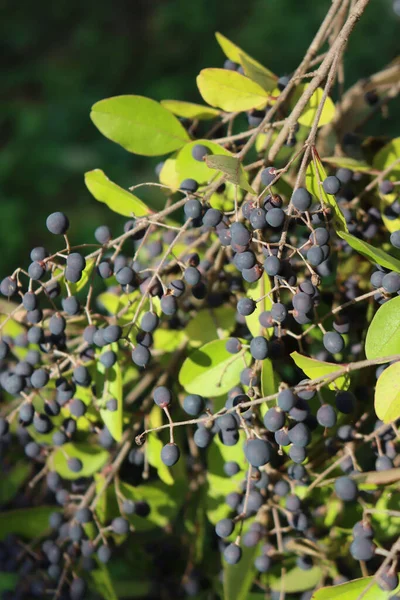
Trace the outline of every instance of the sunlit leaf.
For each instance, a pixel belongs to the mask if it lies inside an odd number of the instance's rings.
[[[146,215],[152,211],[138,198],[133,194],[120,187],[109,179],[102,170],[96,169],[85,173],[85,184],[95,199],[106,204],[112,211],[127,217],[137,216],[138,217]]]
[[[135,487],[131,485],[121,481],[119,487],[120,491],[124,497],[134,502],[145,501],[149,506],[150,510],[149,515],[144,518],[136,515],[129,516],[129,519],[137,531],[143,531],[153,529],[157,527],[163,528],[169,525],[177,515],[180,505],[171,492],[171,487],[162,482],[157,481],[152,483]],[[185,497],[181,497],[182,504]]]
[[[219,170],[225,175],[227,180],[234,184],[238,185],[242,188],[255,195],[256,193],[249,184],[247,180],[247,176],[241,163],[238,158],[231,156],[218,156],[212,155],[206,157],[206,163],[209,168]]]
[[[231,307],[219,307],[215,309],[205,309],[198,311],[196,315],[189,321],[184,331],[189,340],[192,347],[200,346],[212,341],[219,337],[219,332],[224,339],[229,335],[230,331],[235,327],[235,310]]]
[[[259,85],[247,77],[237,72],[224,69],[212,68],[208,68],[201,71],[197,78],[197,83],[200,93],[205,101],[212,106],[218,107],[228,112],[237,112],[249,110],[253,108],[261,108],[265,106],[268,98],[267,92]]]
[[[375,411],[379,419],[386,423],[394,421],[400,417],[400,362],[396,362],[382,372],[377,381],[375,392]]]
[[[343,231],[338,231],[338,235],[343,239],[355,250],[373,263],[377,263],[386,268],[400,273],[400,261],[384,251],[381,248],[375,247],[368,243],[350,234]]]
[[[330,375],[339,371],[344,367],[339,364],[330,363],[318,360],[302,355],[297,352],[294,352],[290,355],[296,364],[310,379],[314,379],[326,376],[328,380]],[[346,373],[346,375],[338,377],[332,382],[328,384],[328,387],[333,390],[338,389],[347,390],[350,384],[350,375]]]
[[[219,155],[231,156],[231,153],[223,147],[211,141],[200,139],[185,145],[178,153],[176,161],[176,168],[178,180],[180,182],[189,177],[194,179],[199,183],[205,183],[218,176],[214,169],[207,165],[205,161],[198,161],[193,158],[192,153],[194,146],[199,145],[206,146],[210,151],[210,155],[214,156]]]
[[[327,176],[324,168],[321,162],[320,162],[316,156],[315,161],[313,159],[307,167],[306,176],[306,186],[309,192],[313,194],[322,204],[322,205],[329,206],[333,209],[335,226],[338,233],[342,232],[347,232],[348,230],[345,218],[333,195],[327,195],[322,186],[322,183]]]
[[[168,485],[172,485],[174,483],[174,479],[171,473],[171,469],[164,464],[161,459],[161,451],[163,447],[163,444],[156,434],[152,433],[148,435],[146,442],[147,446],[146,445],[147,458],[150,465],[157,469],[159,478]]]
[[[388,592],[382,591],[374,581],[373,577],[360,578],[340,585],[321,588],[314,593],[311,600],[358,600],[362,592],[373,583],[369,590],[362,596],[363,600],[388,600],[389,596]]]
[[[214,119],[220,115],[221,112],[211,107],[189,102],[173,100],[162,100],[160,104],[177,116],[180,117],[189,119],[206,120]]]
[[[263,335],[268,338],[271,336],[270,329],[264,329],[259,322],[259,317],[262,312],[270,310],[273,302],[271,296],[266,295],[271,291],[271,279],[264,273],[262,277],[257,282],[250,284],[247,293],[248,297],[254,300],[263,299],[256,303],[256,308],[252,314],[245,317],[247,326],[253,336]]]
[[[90,575],[92,582],[93,586],[96,590],[101,596],[104,600],[118,600],[118,597],[115,591],[108,567],[97,559],[97,568],[90,571]]]
[[[334,166],[338,168],[344,168],[349,169],[354,172],[367,172],[372,170],[372,167],[363,161],[348,157],[344,156],[333,156],[331,157],[323,157],[322,160],[323,162]]]
[[[240,373],[246,365],[242,354],[234,355],[227,352],[224,340],[214,340],[195,350],[184,362],[179,373],[179,382],[188,393],[201,393],[206,396],[216,396],[221,395],[227,392],[234,386],[238,384],[240,379]]]
[[[216,31],[216,38],[226,57],[235,62],[242,65],[245,70],[246,63],[252,65],[253,69],[257,69],[258,71],[263,73],[270,78],[271,84],[271,90],[276,86],[277,76],[271,71],[265,67],[260,63],[245,52],[238,46],[231,41],[222,34]]]
[[[285,573],[283,581],[283,588],[286,593],[293,593],[300,592],[314,588],[319,582],[322,576],[322,569],[318,566],[314,566],[308,570],[302,570],[297,566]],[[282,583],[281,575],[277,576],[268,577],[271,588],[275,591],[280,591]]]
[[[47,462],[50,469],[56,471],[62,478],[71,480],[83,477],[90,477],[100,470],[107,462],[109,455],[108,451],[103,448],[92,443],[80,442],[68,443],[58,448],[49,455]],[[68,458],[76,457],[82,461],[83,466],[82,470],[76,473],[69,469],[67,463]]]
[[[113,438],[118,442],[121,440],[123,428],[123,399],[122,378],[121,369],[118,361],[111,367],[106,369],[99,360],[97,363],[97,367],[102,377],[102,400],[104,404],[111,398],[117,399],[117,410],[111,411],[104,407],[100,409],[100,414],[103,421]],[[110,349],[114,351],[118,355],[118,343],[111,344]]]
[[[324,92],[322,88],[317,88],[304,108],[302,113],[298,119],[298,123],[307,127],[312,127],[317,114],[318,108],[323,96]],[[335,104],[329,96],[325,100],[320,119],[318,122],[318,128],[331,122],[335,115]],[[299,84],[295,89],[291,98],[290,106],[293,110],[298,101],[310,84]]]
[[[154,156],[163,155],[178,149],[189,140],[189,136],[180,121],[168,110],[156,101],[142,96],[130,95],[123,95],[102,100],[94,104],[90,116],[93,122],[103,135],[122,146],[131,153],[147,156]]]

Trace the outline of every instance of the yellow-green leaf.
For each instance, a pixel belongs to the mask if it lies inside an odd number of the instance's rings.
[[[141,200],[131,193],[122,188],[110,180],[101,169],[96,169],[85,173],[85,183],[88,189],[95,199],[106,204],[112,211],[127,217],[136,216],[143,216],[149,214],[151,211]]]
[[[348,230],[345,218],[333,195],[328,195],[324,190],[322,184],[327,175],[323,166],[319,159],[315,156],[308,166],[306,173],[306,186],[309,192],[310,192],[324,205],[331,206],[334,214],[334,223],[338,233],[342,231],[348,232]]]
[[[275,74],[245,52],[238,46],[231,41],[222,34],[216,31],[216,38],[226,57],[235,62],[242,65],[245,70],[245,61],[250,64],[259,71],[265,73],[270,78],[273,83],[273,87],[276,87],[277,76]]]
[[[365,344],[365,351],[367,359],[371,359],[400,354],[400,297],[396,297],[381,305],[372,320],[368,329]]]
[[[310,379],[314,379],[325,376],[328,380],[330,375],[339,371],[344,367],[342,365],[320,361],[302,355],[297,352],[294,352],[290,355],[296,364]],[[350,384],[350,376],[347,374],[334,379],[335,383],[329,383],[328,387],[333,390],[338,389],[347,390]]]
[[[235,326],[235,310],[231,307],[226,306],[213,309],[205,309],[198,311],[194,318],[190,320],[184,330],[184,332],[188,338],[192,347],[197,347],[214,340],[220,335],[226,338]],[[176,332],[174,332],[176,337]]]
[[[150,465],[157,469],[158,475],[161,480],[167,485],[171,485],[174,483],[174,479],[169,468],[162,462],[161,457],[161,452],[163,445],[160,439],[153,433],[148,435],[146,443],[147,458]]]
[[[264,89],[270,92],[274,90],[276,86],[276,78],[267,69],[260,65],[255,61],[249,60],[249,57],[245,55],[241,55],[241,61],[245,75],[260,85]]]
[[[205,396],[213,397],[226,393],[233,387],[239,383],[241,370],[246,366],[244,358],[241,354],[235,355],[229,354],[225,347],[225,340],[214,340],[197,349],[188,356],[182,366],[179,373],[179,382],[188,393],[199,393],[199,390]],[[247,351],[244,356],[248,358]]]
[[[223,147],[209,140],[199,139],[185,145],[178,153],[176,161],[176,169],[179,183],[188,178],[193,178],[199,183],[205,183],[218,176],[214,169],[207,165],[205,161],[199,161],[194,159],[192,155],[193,146],[199,145],[206,146],[210,151],[210,156],[222,155],[232,157],[231,153]]]
[[[168,186],[171,190],[175,191],[179,188],[180,180],[177,172],[176,165],[176,158],[167,158],[164,163],[159,174],[159,179],[161,184]]]
[[[271,290],[271,279],[264,273],[262,277],[256,282],[250,285],[247,293],[248,297],[254,300],[258,300],[260,298],[264,298],[256,303],[256,308],[252,314],[245,317],[247,326],[254,337],[256,336],[263,335],[268,338],[270,337],[270,330],[266,329],[264,330],[259,321],[259,317],[262,312],[271,310],[272,305],[272,301],[271,297],[267,295]]]
[[[106,369],[99,360],[97,363],[97,367],[101,374],[104,383],[103,388],[102,399],[105,404],[111,398],[117,399],[117,410],[111,411],[106,408],[100,408],[100,415],[103,421],[113,438],[118,442],[121,441],[123,429],[123,394],[121,369],[118,361],[111,367]],[[111,344],[111,349],[118,354],[118,343]]]
[[[255,195],[256,193],[248,183],[246,174],[241,163],[238,158],[231,156],[212,155],[206,157],[206,163],[209,168],[219,170],[225,175],[227,180],[234,184],[238,185],[243,189]]]
[[[400,417],[400,362],[396,362],[384,370],[378,378],[375,391],[375,411],[379,419],[386,423],[394,421]]]
[[[374,581],[374,577],[365,577],[367,578],[358,579],[339,585],[320,588],[312,595],[312,600],[358,600],[362,592],[369,588],[367,592],[362,596],[363,600],[386,600],[390,597],[389,593],[380,589]],[[370,588],[371,582],[373,584]]]
[[[162,100],[161,105],[168,109],[171,112],[179,117],[188,119],[207,120],[214,119],[220,115],[220,111],[216,109],[198,104],[189,102],[173,100]]]
[[[189,139],[189,135],[181,123],[172,113],[159,103],[149,98],[133,95],[123,95],[102,100],[94,104],[90,116],[93,122],[103,135],[122,146],[131,153],[147,156],[156,156],[166,154],[182,147]]]
[[[322,88],[317,88],[306,105],[301,115],[298,119],[298,123],[307,127],[312,127],[324,92]],[[318,124],[318,128],[331,122],[335,115],[335,105],[331,98],[328,96],[325,101]],[[309,84],[299,84],[296,88],[291,98],[290,106],[293,109],[304,92],[308,88]]]
[[[109,455],[108,451],[92,443],[86,442],[79,442],[75,443],[68,443],[58,448],[50,454],[47,460],[48,467],[52,470],[57,471],[62,478],[71,480],[83,477],[89,477],[100,471],[107,462]],[[72,457],[79,458],[82,462],[83,468],[78,472],[73,472],[68,467],[67,460]]]
[[[224,69],[212,68],[208,68],[201,71],[197,78],[197,84],[200,92],[204,100],[212,106],[218,107],[228,112],[239,112],[249,110],[255,108],[261,108],[265,106],[268,98],[267,92],[259,85],[247,77],[237,72]]]
[[[387,253],[380,248],[375,247],[368,243],[356,237],[349,233],[342,231],[337,231],[338,235],[343,239],[354,249],[360,254],[372,262],[380,265],[386,268],[400,273],[400,261]]]
[[[367,172],[372,170],[372,167],[363,161],[348,157],[340,156],[334,156],[330,157],[323,157],[322,160],[323,162],[336,167],[341,168],[345,168],[355,172]]]

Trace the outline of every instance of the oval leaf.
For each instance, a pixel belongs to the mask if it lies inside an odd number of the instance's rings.
[[[118,360],[113,366],[107,369],[103,366],[101,362],[97,361],[98,370],[103,372],[104,382],[102,398],[104,403],[111,398],[117,399],[117,410],[111,411],[106,408],[100,409],[100,415],[113,438],[118,442],[121,441],[123,429],[123,402],[121,369]],[[118,354],[118,343],[111,344],[111,349]]]
[[[400,417],[400,362],[396,362],[383,371],[377,381],[375,392],[375,410],[378,417],[380,419],[385,423],[389,423],[396,420]]]
[[[314,157],[307,168],[306,175],[306,186],[309,192],[313,194],[323,205],[331,206],[334,213],[334,223],[338,233],[342,231],[347,232],[348,230],[345,218],[341,210],[336,201],[334,196],[326,194],[322,186],[322,183],[327,176],[324,167],[317,157]]]
[[[231,156],[217,156],[214,155],[206,157],[206,163],[208,167],[222,172],[226,176],[226,180],[255,195],[256,193],[251,187],[248,182],[246,172],[245,172],[241,163],[238,158]]]
[[[342,365],[320,361],[302,355],[297,352],[292,352],[291,356],[298,367],[311,379],[315,379],[326,375],[328,380],[330,374],[340,371],[342,369]],[[342,390],[348,390],[350,383],[350,375],[346,374],[345,376],[341,376],[335,379],[332,383],[328,384],[328,387],[333,390],[338,388]]]
[[[194,159],[192,155],[193,146],[202,145],[210,149],[210,155],[220,155],[231,156],[230,152],[221,146],[211,141],[200,139],[185,145],[179,152],[176,161],[176,170],[179,182],[180,182],[189,177],[194,179],[199,183],[204,183],[210,181],[212,178],[217,176],[214,169],[207,165],[205,161],[199,161]]]
[[[235,310],[231,307],[220,307],[216,309],[204,309],[199,311],[194,318],[190,320],[184,330],[184,332],[189,339],[192,347],[197,347],[212,341],[221,334],[221,337],[227,337],[232,329],[235,327]],[[175,330],[174,335],[176,336],[177,332]]]
[[[315,566],[308,570],[303,570],[296,566],[285,574],[283,582],[283,588],[286,593],[291,593],[300,592],[314,588],[319,582],[322,576],[322,568]],[[277,576],[271,576],[271,580],[270,585],[272,590],[279,591],[281,590],[281,574]]]
[[[338,156],[333,156],[331,157],[323,157],[322,160],[324,162],[339,168],[346,168],[351,170],[355,172],[368,172],[373,169],[366,163],[362,161],[348,157]]]
[[[36,507],[4,511],[0,512],[0,539],[3,540],[8,534],[19,535],[26,539],[31,539],[39,536],[43,536],[45,532],[49,529],[49,517],[52,512],[57,512],[61,510],[59,507],[51,506]]]
[[[212,106],[219,107],[228,112],[239,112],[262,107],[266,104],[268,97],[267,92],[259,85],[245,76],[235,71],[230,71],[225,69],[211,68],[201,70],[197,78],[197,84],[200,92],[204,100]]]
[[[125,190],[110,180],[101,169],[96,169],[85,173],[85,183],[88,189],[95,199],[106,204],[113,212],[129,217],[136,216],[143,216],[149,214],[151,211],[141,200],[131,193]]]
[[[90,477],[99,471],[107,462],[109,455],[108,451],[91,443],[68,443],[59,448],[49,455],[47,462],[50,469],[56,471],[62,478],[70,480],[77,479],[83,477]],[[73,472],[68,468],[67,459],[73,457],[77,457],[83,462],[83,469],[77,473]]]
[[[214,119],[220,115],[220,111],[216,109],[198,104],[189,102],[173,100],[162,100],[160,104],[179,117],[190,119],[205,120]]]
[[[400,273],[400,261],[397,259],[391,256],[380,248],[377,248],[366,242],[348,233],[342,231],[338,231],[338,235],[343,239],[354,249],[360,254],[372,262],[380,265],[386,268]]]
[[[392,299],[380,306],[373,318],[368,330],[366,338],[365,349],[367,359],[371,359],[400,354],[400,297]]]
[[[255,283],[250,285],[247,293],[248,297],[254,300],[258,300],[260,298],[264,298],[258,302],[257,302],[255,311],[250,315],[245,317],[247,326],[253,336],[265,335],[268,339],[270,336],[270,329],[264,329],[259,322],[259,317],[262,312],[271,310],[272,304],[272,299],[267,295],[271,290],[271,280],[264,272],[263,276]]]
[[[314,121],[324,92],[322,88],[317,88],[306,105],[301,115],[298,119],[298,123],[307,127],[312,127]],[[335,105],[331,98],[328,96],[325,101],[318,124],[318,128],[331,122],[335,115]],[[290,107],[293,109],[304,92],[308,88],[309,84],[299,84],[296,88],[291,99]]]
[[[248,64],[250,64],[259,71],[261,71],[268,75],[273,83],[273,87],[276,87],[277,76],[271,71],[265,67],[260,63],[245,52],[239,47],[219,32],[216,32],[216,39],[227,58],[237,63],[242,65],[245,70],[245,59]]]
[[[357,600],[362,592],[370,585],[374,578],[372,576],[360,579],[354,580],[347,583],[335,586],[325,587],[318,590],[312,595],[312,600]],[[387,600],[389,596],[388,592],[382,591],[375,583],[362,598],[365,600]]]
[[[240,372],[245,366],[242,354],[234,355],[230,354],[225,350],[225,340],[215,340],[206,344],[192,353],[184,362],[180,370],[179,377],[179,382],[188,393],[199,393],[199,389],[204,396],[218,396],[228,392],[233,387],[239,383],[240,379]],[[247,351],[244,355],[248,357]]]
[[[93,122],[103,135],[120,145],[130,152],[146,156],[156,156],[166,154],[182,147],[189,139],[189,135],[176,117],[168,110],[156,101],[142,96],[128,95],[123,95],[102,100],[93,105],[90,115]]]

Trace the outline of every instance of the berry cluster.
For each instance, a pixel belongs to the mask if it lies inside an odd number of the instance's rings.
[[[96,572],[109,573],[118,560],[119,548],[152,527],[163,527],[185,544],[186,567],[178,572],[157,567],[160,581],[168,580],[165,590],[154,580],[155,597],[189,597],[211,589],[209,598],[221,598],[215,568],[202,574],[196,532],[207,529],[207,551],[222,555],[225,574],[246,555],[246,569],[253,569],[251,584],[265,598],[284,598],[285,572],[316,573],[316,580],[292,590],[305,600],[325,584],[337,585],[374,573],[376,589],[392,592],[398,587],[397,563],[400,547],[395,531],[385,532],[378,515],[400,516],[388,501],[398,502],[398,409],[377,419],[372,407],[374,392],[400,364],[400,338],[382,331],[382,349],[365,350],[373,313],[397,308],[400,291],[400,203],[397,197],[396,162],[373,167],[337,156],[324,164],[317,149],[317,128],[324,102],[309,126],[302,116],[291,125],[291,110],[285,101],[298,76],[274,77],[264,105],[212,115],[216,122],[205,132],[200,118],[166,117],[165,128],[175,127],[183,139],[185,158],[172,181],[167,179],[177,154],[157,166],[158,186],[168,191],[168,201],[159,213],[149,210],[133,195],[130,216],[116,238],[106,224],[97,228],[89,243],[72,245],[69,218],[62,212],[51,213],[46,220],[47,231],[60,240],[61,250],[51,253],[44,246],[32,248],[28,268],[19,268],[1,281],[0,383],[2,406],[0,421],[1,464],[6,487],[16,476],[11,462],[25,466],[12,494],[4,493],[5,516],[11,507],[29,521],[32,535],[12,525],[0,543],[0,570],[16,574],[14,590],[3,593],[5,599],[48,597],[76,600],[105,592],[96,583]],[[219,77],[239,77],[254,84],[246,59],[241,66],[228,58]],[[256,144],[257,160],[243,168],[242,161],[247,152],[246,137]],[[231,132],[239,111],[247,114],[248,129],[238,134]],[[126,209],[104,197],[98,198],[126,216]],[[271,124],[281,128],[274,141],[266,139]],[[146,539],[146,550],[157,560],[159,549]],[[45,516],[45,524],[31,524],[39,509]],[[371,93],[364,98],[370,108],[378,105]],[[271,152],[282,133],[282,143],[272,160]],[[164,555],[170,542],[159,542]],[[199,509],[197,497],[207,498]],[[342,139],[343,152],[350,141]]]

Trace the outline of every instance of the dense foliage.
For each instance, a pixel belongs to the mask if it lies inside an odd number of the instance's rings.
[[[154,181],[124,190],[99,169],[85,173],[85,183],[94,198],[125,218],[117,235],[104,223],[85,244],[73,244],[74,224],[63,211],[51,212],[46,221],[47,235],[60,241],[58,252],[47,251],[43,225],[43,246],[32,247],[29,263],[1,280],[0,367],[1,400],[0,435],[2,474],[0,528],[0,587],[4,599],[35,598],[196,598],[200,600],[397,599],[400,509],[400,461],[398,456],[400,397],[400,138],[365,137],[362,130],[372,117],[384,118],[399,90],[400,62],[396,61],[345,91],[341,87],[346,42],[369,1],[334,0],[296,72],[279,77],[221,34],[216,39],[226,57],[222,68],[203,68],[196,81],[205,105],[133,95],[110,97],[93,105],[90,118],[103,135],[132,153],[146,157],[167,156],[157,167]],[[161,210],[140,199],[143,188],[161,190],[165,202]]]

